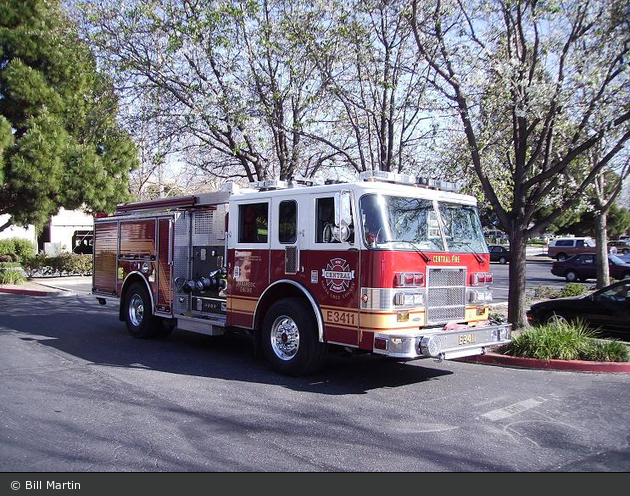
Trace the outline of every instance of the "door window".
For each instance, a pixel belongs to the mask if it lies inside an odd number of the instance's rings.
[[[267,243],[268,239],[268,203],[251,204],[239,205],[239,230],[238,239],[239,243]]]
[[[279,242],[285,244],[291,244],[296,242],[297,236],[297,203],[292,200],[290,201],[282,201],[279,205]]]

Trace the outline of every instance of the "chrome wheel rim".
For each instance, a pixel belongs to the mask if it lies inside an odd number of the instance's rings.
[[[281,316],[276,318],[272,326],[270,335],[271,347],[275,355],[280,359],[284,361],[288,361],[294,358],[299,349],[300,338],[299,329],[294,320],[287,316]]]
[[[547,322],[551,324],[567,324],[569,323],[567,319],[564,316],[556,314],[553,314],[548,320]]]
[[[129,315],[131,323],[135,326],[140,326],[143,320],[144,316],[144,303],[142,299],[139,295],[135,294],[130,298],[129,311]]]
[[[568,274],[567,272],[566,278],[569,282],[573,282],[577,280],[578,279],[577,275],[573,272],[569,272]]]

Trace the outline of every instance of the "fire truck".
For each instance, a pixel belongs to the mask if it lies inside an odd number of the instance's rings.
[[[93,250],[93,294],[102,305],[112,299],[119,307],[119,317],[134,338],[164,337],[175,328],[215,336],[239,329],[253,333],[256,349],[261,351],[273,369],[287,375],[301,375],[321,368],[329,348],[340,347],[347,351],[368,352],[401,359],[433,358],[440,360],[475,355],[510,341],[511,325],[489,320],[492,276],[489,270],[489,257],[474,197],[457,193],[450,183],[374,171],[354,182],[317,185],[302,182],[263,181],[254,189],[228,184],[219,192],[119,205],[112,216],[95,219]]]

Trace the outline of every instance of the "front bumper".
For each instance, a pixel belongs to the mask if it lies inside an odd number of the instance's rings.
[[[373,352],[391,357],[408,359],[421,358],[451,359],[482,354],[490,348],[511,343],[511,324],[493,324],[491,325],[459,328],[455,330],[433,329],[422,329],[410,331],[386,331],[375,333],[374,337]]]

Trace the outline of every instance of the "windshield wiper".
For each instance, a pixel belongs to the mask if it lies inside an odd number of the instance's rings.
[[[429,263],[430,259],[415,243],[407,240],[385,240],[384,243],[407,243],[412,246],[417,253],[420,254],[423,259],[425,263]]]
[[[471,243],[466,242],[462,241],[455,241],[452,243],[463,245],[469,248],[471,253],[475,256],[475,258],[479,264],[483,263],[483,259],[475,250]]]

